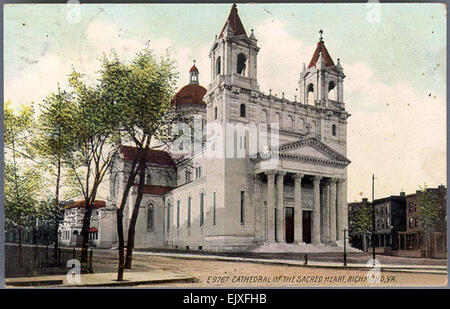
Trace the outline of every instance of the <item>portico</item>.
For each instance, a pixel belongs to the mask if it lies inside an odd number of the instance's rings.
[[[262,178],[267,180],[267,185],[266,200],[268,220],[266,220],[267,242],[288,243],[298,243],[327,244],[336,245],[337,241],[343,241],[343,233],[339,233],[338,228],[343,229],[344,220],[340,219],[344,216],[344,185],[345,180],[332,177],[292,172],[280,170],[267,170]],[[293,187],[293,194],[285,193],[285,187]]]
[[[266,231],[264,241],[271,243],[310,243],[316,245],[323,244],[332,245],[343,244],[344,235],[343,230],[347,228],[346,193],[346,167],[349,163],[349,160],[315,138],[308,138],[301,141],[280,146],[275,153],[278,157],[260,158],[255,158],[255,172],[261,182],[261,205],[265,205],[266,220],[260,220],[265,226],[261,229]]]

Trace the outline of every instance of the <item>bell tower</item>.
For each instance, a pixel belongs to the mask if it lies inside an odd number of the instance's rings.
[[[233,4],[228,17],[220,33],[215,39],[209,54],[211,65],[211,83],[212,87],[221,81],[225,80],[229,83],[236,83],[250,90],[258,90],[257,79],[257,57],[259,49],[257,45],[257,40],[252,30],[249,37],[238,14],[237,4]]]
[[[337,60],[337,64],[335,64],[324,44],[323,36],[323,30],[319,30],[320,36],[316,49],[307,68],[303,63],[303,69],[300,74],[299,87],[299,93],[302,103],[323,108],[333,108],[333,106],[343,108],[343,81],[345,77],[339,58]]]
[[[199,72],[196,66],[195,65],[196,60],[193,60],[194,64],[193,65],[189,71],[190,79],[190,84],[199,84]]]
[[[249,132],[243,125],[253,120],[253,103],[259,92],[259,87],[257,83],[257,57],[259,49],[253,30],[248,36],[239,16],[237,6],[233,4],[227,19],[219,34],[215,38],[209,53],[211,69],[211,81],[204,99],[207,106],[207,132],[208,140],[206,148],[206,197],[208,205],[216,205],[217,220],[214,227],[204,233],[205,242],[215,244],[219,243],[225,247],[247,247],[254,243],[254,221],[253,199],[255,186],[253,184],[254,171],[251,170],[248,155]]]

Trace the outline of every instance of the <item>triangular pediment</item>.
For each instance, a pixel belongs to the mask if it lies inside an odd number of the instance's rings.
[[[313,136],[299,141],[287,144],[281,145],[279,148],[279,155],[282,157],[295,158],[299,159],[308,160],[326,161],[330,163],[334,163],[343,165],[347,165],[351,162],[347,158],[336,151]]]
[[[331,157],[324,154],[313,147],[306,145],[308,146],[304,146],[296,148],[284,150],[280,151],[281,154],[285,154],[296,155],[314,157],[322,159],[332,159]]]

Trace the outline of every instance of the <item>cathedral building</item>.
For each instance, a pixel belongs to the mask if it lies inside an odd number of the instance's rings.
[[[181,142],[166,151],[150,150],[147,157],[148,168],[145,189],[137,224],[135,246],[139,248],[165,247],[195,250],[226,251],[244,251],[267,247],[276,251],[321,252],[338,250],[344,243],[344,231],[347,227],[347,167],[350,162],[347,158],[347,119],[350,115],[345,109],[343,90],[344,72],[339,60],[335,62],[326,48],[321,32],[317,47],[308,65],[299,72],[298,93],[294,101],[264,93],[259,88],[257,74],[258,42],[253,30],[248,34],[239,16],[237,6],[233,5],[224,26],[213,42],[209,53],[211,78],[206,88],[200,85],[200,73],[194,63],[189,72],[191,82],[179,90],[172,101],[175,107],[201,122],[202,131],[200,147],[192,147],[181,155],[178,150],[184,146]],[[111,179],[107,206],[99,209],[98,247],[111,247],[117,243],[115,213],[126,179],[121,171],[127,168],[135,149],[123,145]],[[137,191],[132,192],[125,210],[125,237]],[[254,149],[251,145],[256,138],[258,145],[267,141],[267,147]],[[267,128],[269,133],[264,135],[250,128]],[[214,135],[210,128],[226,128],[219,134]],[[227,128],[244,127],[243,133]],[[208,156],[211,151],[225,155]],[[241,151],[243,156],[229,155]]]

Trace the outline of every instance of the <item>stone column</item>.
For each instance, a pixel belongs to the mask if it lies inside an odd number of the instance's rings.
[[[328,242],[328,221],[329,190],[329,182],[324,180],[323,182],[321,198],[321,242],[324,243]]]
[[[313,215],[311,242],[314,244],[319,244],[320,242],[320,181],[322,177],[318,176],[314,176],[313,181],[314,186],[313,203]]]
[[[332,178],[330,182],[330,191],[329,212],[329,240],[332,245],[336,245],[336,181],[338,181],[334,178]]]
[[[299,243],[303,242],[303,227],[302,223],[303,219],[302,213],[301,194],[302,194],[301,189],[301,183],[303,176],[303,174],[295,174],[294,177],[295,184],[294,185],[294,241],[295,243]]]
[[[279,242],[285,242],[285,225],[284,202],[284,188],[283,183],[285,172],[281,171],[279,171],[277,175],[277,208],[276,237],[276,241]]]
[[[345,200],[344,202],[344,188],[345,180],[340,178],[337,184],[337,240],[339,241],[343,241],[344,237],[343,228],[344,230],[344,209],[346,202]]]
[[[267,201],[267,228],[267,241],[272,242],[276,241],[275,240],[275,203],[274,199],[275,187],[274,183],[275,181],[275,171],[273,170],[267,170],[266,173],[268,178]]]

